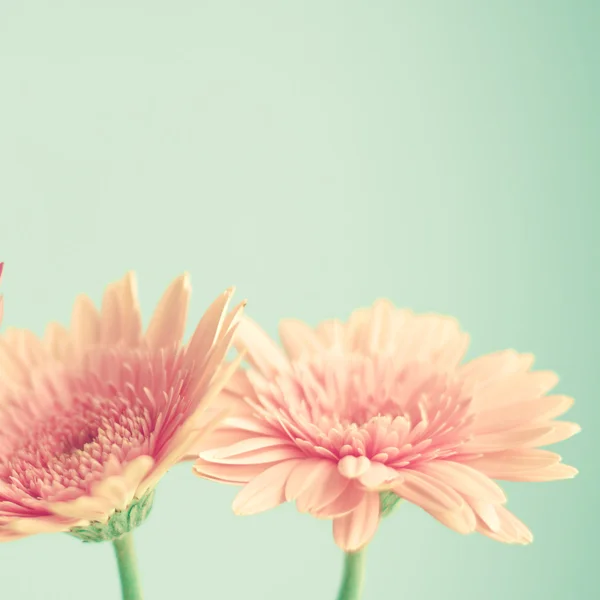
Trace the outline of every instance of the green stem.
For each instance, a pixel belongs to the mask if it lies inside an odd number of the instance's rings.
[[[121,584],[123,600],[143,600],[143,594],[137,564],[132,533],[128,533],[123,536],[114,540],[113,543],[117,559]]]
[[[365,575],[366,557],[366,547],[356,552],[345,554],[344,568],[342,581],[338,595],[336,600],[359,600],[362,596]]]

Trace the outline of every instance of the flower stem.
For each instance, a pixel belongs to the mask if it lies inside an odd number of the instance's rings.
[[[336,600],[359,600],[362,596],[365,575],[366,557],[366,547],[356,552],[350,552],[345,554],[344,568],[341,586]]]
[[[143,600],[143,594],[137,564],[132,533],[128,533],[123,536],[114,540],[113,543],[117,559],[121,584],[123,600]]]

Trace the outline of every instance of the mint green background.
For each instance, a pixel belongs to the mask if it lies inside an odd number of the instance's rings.
[[[533,529],[536,543],[526,548],[504,546],[480,537],[454,534],[414,507],[406,506],[381,528],[370,550],[366,599],[586,600],[598,597],[599,403],[600,117],[600,1],[529,1],[176,1],[3,1],[0,5],[0,258],[5,259],[5,324],[41,330],[49,319],[67,322],[74,295],[85,291],[99,301],[104,285],[132,268],[138,272],[145,318],[169,280],[188,269],[195,289],[191,315],[196,320],[215,295],[233,283],[250,302],[248,310],[273,335],[280,317],[293,316],[315,323],[387,296],[399,305],[457,315],[473,337],[471,355],[509,347],[537,353],[539,366],[561,374],[560,390],[578,399],[568,418],[583,424],[583,433],[559,447],[566,460],[582,471],[574,481],[508,485],[509,507]],[[197,480],[182,466],[161,482],[152,518],[136,535],[148,598],[334,599],[341,562],[327,523],[298,515],[290,505],[257,517],[235,518],[229,508],[235,489]],[[110,546],[84,546],[64,535],[38,537],[0,546],[0,596],[9,599],[118,598],[117,577]]]

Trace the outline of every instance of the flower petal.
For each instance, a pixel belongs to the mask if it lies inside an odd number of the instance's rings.
[[[367,472],[371,466],[371,461],[365,456],[346,455],[338,462],[338,468],[341,474],[349,479],[358,478]]]
[[[460,493],[466,494],[478,499],[500,504],[506,502],[506,497],[503,491],[495,482],[485,475],[474,469],[466,465],[448,460],[442,461],[433,461],[419,466],[418,470],[437,479],[451,487]]]
[[[76,300],[73,309],[71,320],[71,329],[74,348],[76,353],[81,354],[91,346],[98,343],[100,339],[100,314],[89,297],[81,294]]]
[[[259,513],[272,508],[284,502],[286,498],[284,492],[287,480],[290,474],[299,463],[299,460],[289,460],[277,464],[267,469],[247,484],[239,493],[234,500],[233,505],[233,511],[238,515],[247,515]]]
[[[333,533],[336,544],[345,552],[356,552],[369,543],[376,531],[378,526],[379,520],[380,503],[379,494],[375,492],[366,492],[362,500],[354,510],[345,516],[340,517],[333,519]]]
[[[279,325],[279,335],[282,344],[286,352],[290,359],[295,360],[303,356],[309,356],[323,351],[324,347],[321,343],[319,338],[313,329],[303,322],[295,319],[282,319]]]
[[[240,322],[235,338],[234,343],[238,351],[246,351],[247,360],[258,370],[267,376],[289,371],[289,364],[284,354],[265,332],[253,321],[246,317]]]
[[[245,484],[259,475],[275,463],[264,463],[248,465],[228,464],[224,464],[210,463],[198,458],[193,467],[193,472],[197,475],[204,478],[223,483],[235,485]]]
[[[482,520],[478,520],[477,531],[496,541],[511,544],[518,544],[525,545],[533,542],[533,536],[529,529],[516,517],[503,506],[494,506],[498,519],[497,525],[493,530],[488,524]]]
[[[339,473],[334,462],[327,460],[322,460],[314,469],[316,474],[311,477],[311,481],[309,486],[304,488],[297,496],[296,507],[301,512],[318,513],[323,507],[329,505],[337,499],[346,489],[350,485],[350,481]],[[298,471],[297,467],[294,472]],[[286,484],[286,492],[288,487]]]
[[[391,483],[402,479],[401,474],[396,470],[381,463],[375,462],[371,462],[368,470],[359,476],[358,479],[363,486],[372,491],[381,491],[385,489],[389,489]]]
[[[162,348],[180,342],[184,333],[191,291],[188,274],[184,273],[172,282],[163,295],[152,317],[146,333],[145,338],[151,348]]]
[[[401,482],[395,483],[391,486],[394,492],[406,500],[423,508],[429,512],[440,512],[454,511],[461,508],[464,503],[464,499],[451,487],[438,479],[424,473],[408,469],[403,469],[402,474],[403,478]]]
[[[356,480],[349,480],[345,478],[347,485],[337,498],[333,499],[330,503],[312,511],[313,516],[322,519],[329,519],[343,516],[353,511],[360,503],[363,499],[366,492],[363,488],[356,484]]]

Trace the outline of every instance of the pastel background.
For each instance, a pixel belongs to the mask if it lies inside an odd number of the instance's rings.
[[[365,599],[561,600],[598,598],[599,473],[600,201],[600,1],[585,1],[273,1],[189,0],[0,2],[0,259],[5,260],[5,324],[42,331],[48,320],[68,321],[74,296],[84,291],[98,301],[105,284],[132,268],[138,272],[143,311],[147,318],[165,285],[182,270],[190,271],[194,290],[191,318],[198,319],[210,300],[232,283],[249,302],[248,312],[275,335],[279,317],[296,316],[314,324],[386,296],[401,306],[456,315],[473,336],[471,355],[509,347],[537,354],[539,367],[555,369],[561,376],[560,390],[578,399],[568,419],[582,423],[583,433],[556,448],[582,472],[574,481],[508,485],[509,507],[532,528],[536,539],[532,547],[507,547],[477,536],[460,537],[409,505],[384,524],[371,545]],[[183,465],[161,482],[152,518],[136,534],[147,598],[334,599],[339,581],[341,556],[332,541],[329,524],[298,515],[291,505],[257,517],[237,518],[229,511],[235,489],[195,479]],[[118,579],[110,545],[84,545],[65,535],[39,537],[0,546],[0,595],[8,600],[118,599]]]

